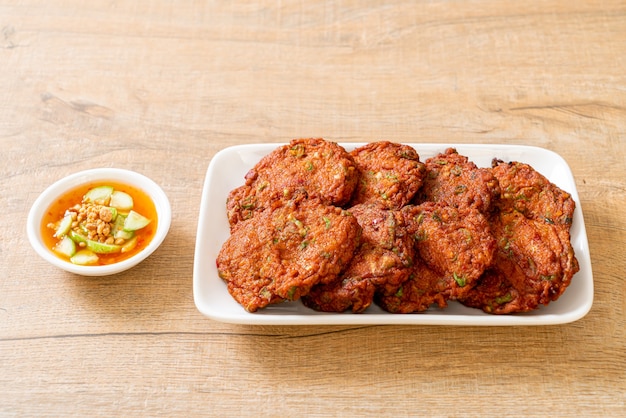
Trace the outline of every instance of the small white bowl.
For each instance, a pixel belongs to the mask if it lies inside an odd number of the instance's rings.
[[[133,267],[145,259],[157,249],[165,238],[169,230],[171,222],[171,208],[168,198],[161,188],[152,180],[138,173],[128,170],[112,168],[98,168],[75,173],[56,182],[47,188],[35,201],[29,213],[27,221],[27,234],[31,245],[42,258],[60,269],[83,276],[103,276],[115,274],[124,271]],[[151,198],[155,206],[158,218],[158,223],[155,235],[147,246],[132,257],[110,265],[90,266],[77,265],[59,258],[43,242],[41,230],[41,224],[45,212],[57,198],[70,190],[87,183],[101,182],[105,184],[106,180],[129,185],[142,190]]]

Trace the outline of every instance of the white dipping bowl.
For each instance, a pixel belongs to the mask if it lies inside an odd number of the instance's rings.
[[[72,273],[84,276],[103,276],[115,274],[130,269],[145,259],[157,249],[166,237],[171,224],[171,206],[165,193],[154,181],[138,173],[128,170],[113,168],[98,168],[75,173],[56,182],[47,188],[35,201],[30,210],[27,221],[27,235],[33,249],[45,260],[59,268]],[[69,191],[87,183],[104,183],[108,181],[115,182],[129,185],[142,190],[150,197],[155,206],[158,219],[157,229],[154,236],[146,247],[130,258],[108,265],[89,266],[77,265],[56,256],[51,249],[46,246],[42,237],[42,221],[45,213],[55,200]]]

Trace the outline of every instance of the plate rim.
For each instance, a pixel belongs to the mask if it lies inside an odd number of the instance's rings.
[[[497,151],[507,150],[519,153],[524,151],[555,159],[564,170],[567,178],[572,183],[572,188],[567,190],[576,202],[575,220],[583,253],[575,253],[581,269],[574,277],[583,277],[581,286],[585,292],[584,302],[563,314],[541,313],[543,306],[529,314],[519,313],[508,315],[491,315],[474,308],[466,308],[474,314],[446,314],[444,309],[409,314],[373,313],[367,311],[362,314],[317,312],[301,306],[300,309],[306,314],[274,313],[274,308],[283,304],[271,306],[254,313],[249,313],[242,308],[237,312],[222,312],[212,307],[203,296],[202,280],[210,280],[201,275],[205,268],[205,241],[211,220],[204,215],[211,206],[213,183],[216,168],[222,160],[234,154],[242,155],[255,154],[262,156],[276,148],[289,144],[285,141],[276,143],[254,143],[229,146],[218,151],[209,162],[204,179],[199,212],[193,264],[193,292],[194,302],[199,312],[210,319],[224,323],[252,325],[440,325],[473,326],[501,326],[554,325],[570,323],[583,318],[590,310],[593,304],[594,292],[593,274],[591,266],[587,234],[579,196],[571,169],[563,157],[554,151],[534,145],[452,143],[423,143],[397,142],[414,147],[421,157],[420,147],[441,152],[449,148],[456,148],[461,155],[476,151],[493,150],[493,158],[499,158]],[[336,142],[349,151],[370,142]],[[215,272],[215,276],[212,280],[217,280],[227,287]],[[285,304],[302,304],[298,301]],[[240,178],[238,183],[243,184],[244,179]],[[226,296],[231,297],[226,290]]]

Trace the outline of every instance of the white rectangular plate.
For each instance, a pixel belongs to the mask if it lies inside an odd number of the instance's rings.
[[[218,152],[210,162],[206,175],[201,201],[194,259],[193,286],[195,304],[201,313],[214,320],[231,323],[267,325],[315,325],[386,324],[411,324],[492,326],[517,325],[546,325],[573,322],[585,316],[590,309],[593,301],[593,282],[587,237],[580,202],[571,171],[564,159],[554,152],[539,147],[504,145],[439,144],[406,144],[416,148],[422,162],[452,146],[480,167],[490,167],[493,157],[506,161],[517,161],[529,164],[555,184],[571,194],[576,203],[576,207],[571,232],[571,240],[581,270],[574,276],[570,285],[558,300],[529,313],[505,315],[491,315],[452,301],[445,310],[434,307],[422,313],[408,314],[389,314],[373,304],[362,314],[344,313],[320,313],[305,307],[299,301],[272,305],[255,313],[246,312],[229,294],[225,284],[218,276],[215,260],[223,244],[229,236],[229,227],[226,211],[226,199],[230,191],[244,183],[244,175],[264,156],[283,144],[253,144],[229,147]],[[348,152],[364,143],[341,143]]]

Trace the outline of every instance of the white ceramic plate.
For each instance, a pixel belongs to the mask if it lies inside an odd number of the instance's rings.
[[[215,260],[229,233],[225,204],[228,192],[244,183],[244,175],[264,156],[282,144],[259,144],[229,147],[217,153],[210,163],[206,175],[201,202],[194,260],[193,287],[195,304],[201,313],[214,320],[231,323],[267,325],[296,325],[403,324],[460,325],[546,325],[573,322],[585,316],[590,309],[593,301],[593,282],[587,237],[580,202],[571,171],[564,159],[554,152],[539,147],[502,145],[438,144],[408,144],[415,148],[423,161],[443,151],[448,147],[455,147],[460,154],[464,155],[481,167],[489,167],[493,158],[528,163],[562,189],[570,193],[577,204],[571,230],[571,240],[581,270],[574,276],[570,285],[558,300],[529,313],[506,315],[491,315],[452,301],[445,310],[434,307],[422,313],[408,314],[389,314],[373,304],[362,314],[344,313],[320,313],[307,308],[300,302],[290,302],[273,305],[253,313],[246,312],[229,294],[225,284],[218,276]],[[349,151],[364,143],[341,143]]]

